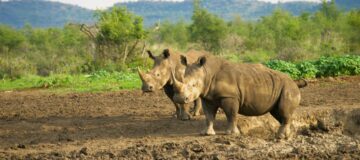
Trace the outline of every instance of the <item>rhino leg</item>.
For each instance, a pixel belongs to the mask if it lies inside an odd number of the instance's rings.
[[[218,108],[216,105],[212,105],[212,104],[205,101],[204,102],[203,106],[202,104],[203,109],[206,119],[206,127],[201,133],[201,135],[214,135],[216,134],[214,129],[213,128],[214,123],[216,115]]]
[[[174,102],[173,103],[176,109],[176,111],[174,115],[177,119],[180,119],[181,115],[181,110],[179,104],[178,104]]]
[[[294,86],[287,84],[289,85],[285,85],[282,91],[278,105],[273,108],[270,112],[271,114],[281,125],[276,136],[278,138],[282,139],[286,139],[290,138],[291,131],[290,128],[292,120],[292,115],[295,110],[299,105],[300,101],[300,91],[296,87],[298,86]]]
[[[226,134],[230,135],[231,134],[238,134],[240,133],[238,128],[237,125],[237,121],[236,117],[238,113],[239,107],[239,103],[236,99],[230,98],[225,98],[221,100],[221,106],[223,109],[225,113],[227,118],[228,126],[226,132]]]
[[[182,120],[186,121],[184,120],[189,120],[191,119],[191,115],[189,111],[190,111],[190,105],[192,104],[179,104],[180,108],[180,117],[178,119]]]
[[[200,112],[202,108],[202,103],[201,98],[199,98],[195,101],[194,106],[194,111],[193,116],[199,116],[200,114]]]

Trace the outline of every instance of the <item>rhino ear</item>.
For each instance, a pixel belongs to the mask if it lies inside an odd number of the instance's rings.
[[[203,56],[199,58],[198,63],[199,66],[203,66],[206,62],[206,58],[207,57]]]
[[[165,59],[169,57],[170,56],[170,52],[169,49],[165,49],[163,52],[163,55]]]
[[[182,55],[180,56],[181,60],[181,64],[185,65],[186,67],[187,65],[187,58],[184,56]]]
[[[151,59],[155,60],[155,56],[153,54],[150,50],[147,50],[148,55]]]

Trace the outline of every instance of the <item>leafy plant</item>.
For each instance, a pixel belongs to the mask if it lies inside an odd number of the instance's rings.
[[[272,69],[283,72],[287,74],[292,78],[295,79],[299,79],[301,74],[301,73],[298,69],[295,64],[280,60],[273,60],[266,63],[264,64],[267,66]]]
[[[326,57],[322,57],[314,63],[317,67],[319,71],[317,75],[319,77],[333,76],[348,75],[355,75],[360,74],[360,56],[348,55],[344,55],[346,56]]]
[[[297,64],[296,65],[296,66],[300,72],[300,77],[305,78],[315,78],[318,72],[319,72],[316,66],[312,63],[308,61],[303,61],[305,62],[301,62]]]
[[[43,78],[38,80],[36,83],[36,86],[42,88],[49,88],[60,87],[65,86],[71,84],[72,80],[72,77],[67,75],[58,75],[56,76]]]

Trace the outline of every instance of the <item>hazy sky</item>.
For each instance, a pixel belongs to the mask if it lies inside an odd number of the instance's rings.
[[[123,2],[136,1],[138,0],[48,0],[51,1],[56,1],[65,3],[72,4],[87,8],[92,9],[104,9],[108,7],[110,7],[114,4],[118,2]],[[321,2],[321,0],[260,0],[258,1],[263,1],[275,3],[280,2],[299,1],[308,1],[317,2]],[[150,0],[153,1],[184,1],[182,0]],[[0,0],[1,1],[8,1],[6,0]]]
[[[136,0],[48,0],[51,1],[56,1],[65,3],[72,4],[87,8],[92,9],[105,9],[105,8],[113,6],[113,4],[120,2],[125,2],[134,1],[138,1]],[[161,0],[164,1],[184,1],[182,0]],[[154,1],[161,1],[159,0],[151,0]]]

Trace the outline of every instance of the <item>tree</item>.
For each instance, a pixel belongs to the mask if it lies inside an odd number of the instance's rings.
[[[159,28],[159,36],[161,43],[173,44],[183,49],[186,48],[189,38],[188,25],[182,20],[180,20],[180,21],[176,23],[172,23],[168,21],[163,22]]]
[[[314,21],[318,24],[318,27],[317,27],[320,31],[320,49],[323,55],[332,55],[337,54],[344,51],[344,43],[340,32],[342,26],[344,22],[340,22],[343,20],[341,11],[338,9],[334,0],[332,0],[328,2],[324,0],[321,5],[321,6],[320,10],[316,13],[314,17]]]
[[[0,25],[0,54],[2,49],[3,50],[6,52],[9,52],[14,49],[18,47],[19,47],[20,44],[25,41],[25,37],[19,32],[12,28],[8,26],[2,25]]]
[[[99,11],[97,15],[99,20],[97,24],[99,27],[99,33],[96,37],[97,43],[103,45],[110,47],[113,51],[111,52],[116,52],[122,54],[122,62],[124,65],[129,54],[133,54],[133,52],[139,41],[146,37],[146,33],[143,28],[143,22],[142,18],[133,14],[128,12],[126,8],[118,7],[114,7],[108,11]],[[115,60],[119,59],[118,55],[113,53],[114,55],[110,57]]]
[[[205,49],[218,53],[221,51],[221,44],[220,42],[226,37],[227,29],[226,23],[225,23],[223,19],[222,19],[217,16],[210,13],[205,9],[200,6],[200,2],[199,0],[195,0],[194,3],[194,9],[192,19],[192,23],[189,28],[191,36],[192,41],[196,42],[200,42]]]
[[[350,51],[356,53],[360,54],[360,26],[360,10],[356,10],[358,11],[351,11],[348,15],[347,17],[347,21],[350,27],[349,34],[349,42],[348,42],[350,46]]]
[[[335,0],[330,0],[332,1],[328,2],[325,0],[323,0],[323,1],[320,8],[320,13],[321,13],[328,19],[332,21],[335,21],[340,17],[341,13],[339,9],[338,9],[336,5]]]

